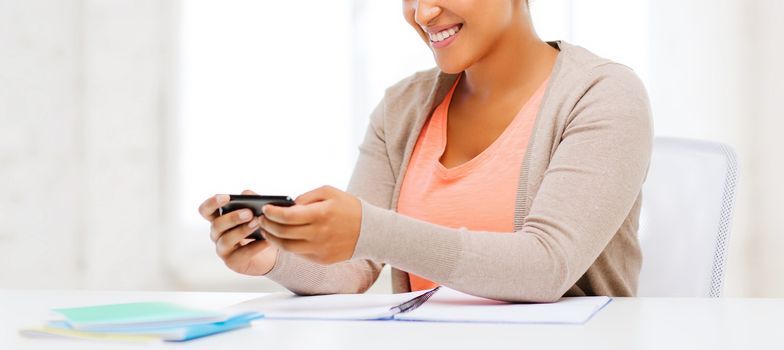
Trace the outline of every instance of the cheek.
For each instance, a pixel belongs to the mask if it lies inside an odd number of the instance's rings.
[[[447,73],[455,74],[463,71],[467,69],[482,58],[489,49],[488,38],[488,29],[478,24],[473,26],[469,25],[459,32],[455,41],[449,47],[438,49],[432,49],[436,62],[441,70]]]
[[[511,20],[508,15],[503,13],[498,13],[494,16],[480,17],[475,17],[467,20],[466,28],[460,32],[460,38],[455,41],[455,45],[451,49],[436,53],[436,57],[442,67],[454,71],[459,71],[464,70],[487,55],[499,41],[507,30],[508,32]]]
[[[466,42],[469,44],[471,52],[476,55],[483,56],[500,38],[506,29],[501,23],[490,23],[484,23],[480,26],[478,26],[468,33]]]

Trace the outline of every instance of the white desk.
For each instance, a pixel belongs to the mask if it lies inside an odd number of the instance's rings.
[[[0,290],[0,349],[139,349],[143,348],[232,350],[249,349],[361,349],[365,350],[418,348],[487,350],[492,349],[772,349],[784,349],[784,299],[687,299],[617,298],[584,326],[459,324],[372,321],[363,322],[291,321],[260,320],[251,328],[181,343],[125,344],[91,342],[76,340],[55,340],[29,339],[18,336],[18,330],[25,326],[41,324],[50,314],[48,310],[54,307],[81,306],[92,304],[158,300],[174,301],[196,306],[219,307],[256,297],[260,294],[236,293],[182,293]]]

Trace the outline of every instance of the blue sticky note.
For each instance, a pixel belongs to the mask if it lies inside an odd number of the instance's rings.
[[[119,326],[102,328],[101,330],[79,331],[78,335],[84,337],[89,334],[106,336],[111,335],[116,335],[152,336],[167,341],[185,341],[228,331],[244,328],[250,326],[252,321],[263,317],[261,313],[250,312],[236,315],[223,321],[217,322],[186,325],[184,326],[168,326],[158,327],[150,326],[146,327],[142,326],[127,327]],[[62,321],[52,321],[47,324],[48,328],[68,331],[74,329],[68,322]]]

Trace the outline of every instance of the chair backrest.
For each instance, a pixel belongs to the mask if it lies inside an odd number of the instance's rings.
[[[731,223],[734,206],[738,168],[735,154],[731,147],[724,144],[676,138],[655,138],[649,174],[643,187],[639,235],[643,258],[638,291],[638,296],[675,297],[720,297],[722,292]]]

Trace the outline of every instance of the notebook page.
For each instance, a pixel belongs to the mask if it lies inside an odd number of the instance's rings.
[[[424,304],[412,311],[395,315],[395,319],[413,321],[454,322],[511,323],[562,324],[582,324],[588,321],[593,315],[610,302],[611,298],[605,296],[564,298],[554,303],[532,304],[512,304],[473,296],[444,287]]]
[[[262,313],[266,319],[313,319],[336,320],[367,320],[390,319],[396,311],[391,309],[429,291],[420,291],[411,293],[389,294],[342,294],[311,296],[298,296],[287,294],[277,293],[246,301],[231,307],[230,310],[239,311],[253,311]]]

